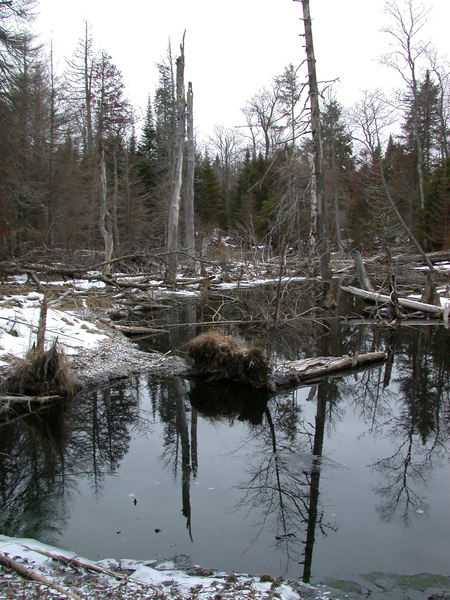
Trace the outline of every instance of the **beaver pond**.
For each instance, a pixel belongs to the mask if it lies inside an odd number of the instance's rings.
[[[396,329],[341,317],[354,311],[353,301],[339,303],[339,314],[326,319],[302,306],[304,289],[292,285],[284,297],[305,319],[292,321],[281,309],[285,321],[273,329],[259,322],[239,324],[249,314],[270,314],[267,290],[246,290],[227,296],[212,297],[206,302],[180,299],[176,306],[146,315],[147,321],[165,332],[139,340],[140,346],[166,352],[205,329],[197,324],[217,317],[232,322],[225,330],[263,346],[270,359],[389,350],[389,360],[381,366],[344,377],[326,379],[317,384],[271,395],[237,386],[145,374],[91,391],[37,414],[0,424],[0,532],[9,535],[36,538],[94,559],[107,557],[144,559],[177,557],[178,561],[221,570],[287,576],[314,582],[349,574],[376,572],[405,574],[432,573],[449,576],[450,536],[449,502],[450,494],[450,415],[448,379],[449,333],[442,325],[409,325]]]

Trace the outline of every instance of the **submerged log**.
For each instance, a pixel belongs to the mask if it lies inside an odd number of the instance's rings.
[[[291,387],[305,383],[313,383],[327,376],[357,370],[368,365],[372,365],[386,360],[386,352],[372,352],[364,354],[356,354],[352,356],[345,355],[340,357],[318,357],[284,362],[274,367],[271,378],[275,388],[284,387]]]
[[[445,316],[445,310],[443,307],[425,303],[417,300],[414,300],[398,297],[398,304],[403,307],[411,310],[420,311],[424,313],[428,313]],[[342,290],[349,293],[367,300],[370,300],[374,302],[391,305],[392,303],[390,296],[376,292],[371,292],[351,286],[341,286]]]

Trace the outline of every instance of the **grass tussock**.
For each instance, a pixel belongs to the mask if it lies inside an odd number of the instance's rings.
[[[2,386],[5,391],[32,396],[52,395],[73,396],[81,387],[77,377],[71,371],[65,353],[60,349],[55,341],[47,351],[33,347],[29,350],[25,358],[18,360],[3,382]]]
[[[222,334],[216,331],[209,331],[198,336],[187,343],[186,347],[189,357],[193,362],[196,373],[200,375],[207,376],[215,380],[223,380],[241,383],[257,388],[265,388],[269,387],[268,377],[269,373],[268,363],[261,349],[251,346],[240,344],[231,336]]]

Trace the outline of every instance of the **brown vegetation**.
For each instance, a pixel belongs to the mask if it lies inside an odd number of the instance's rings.
[[[187,351],[194,364],[194,370],[197,374],[207,376],[214,380],[223,380],[243,383],[256,388],[270,388],[268,377],[269,371],[268,363],[261,349],[240,344],[231,336],[212,330],[194,338],[186,344]]]
[[[28,352],[25,359],[18,359],[15,365],[2,383],[3,390],[11,393],[24,394],[30,396],[36,396],[54,394],[65,396],[73,396],[81,387],[77,377],[71,372],[64,352],[59,349],[56,340],[47,351],[33,346]]]

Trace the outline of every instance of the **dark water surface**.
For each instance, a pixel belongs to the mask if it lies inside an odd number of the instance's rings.
[[[392,360],[378,368],[272,396],[231,386],[145,375],[79,396],[72,402],[0,427],[0,533],[37,538],[95,559],[107,557],[148,559],[185,555],[204,567],[312,579],[378,571],[410,574],[425,573],[450,574],[450,417],[448,368],[449,333],[441,326],[413,326],[394,331],[384,327],[361,326],[335,319],[321,324],[311,321],[282,326],[269,335],[260,328],[233,329],[235,333],[263,343],[269,355],[289,358],[390,348]],[[207,320],[218,306],[212,302],[207,306],[184,304],[166,315],[166,323],[192,323],[146,343],[154,347],[177,346],[195,333],[194,320]],[[222,318],[232,318],[236,307],[220,300]],[[243,300],[251,307],[256,300],[249,293]]]

